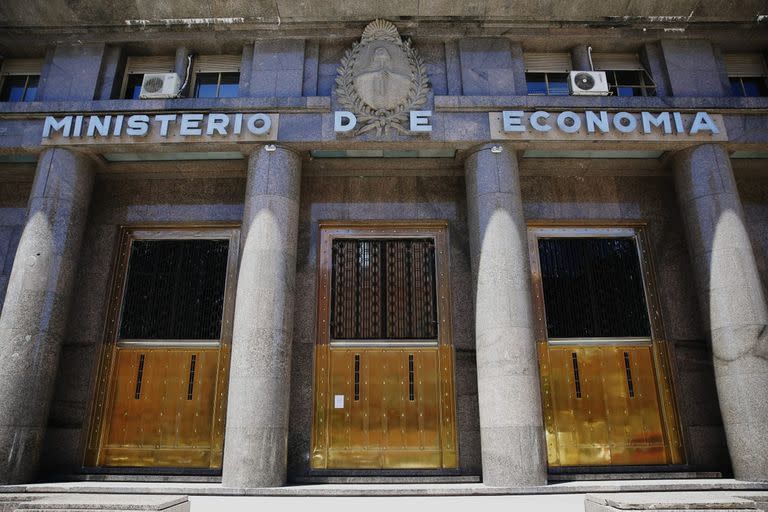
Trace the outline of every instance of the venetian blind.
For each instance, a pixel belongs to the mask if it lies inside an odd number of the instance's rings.
[[[2,62],[2,74],[9,75],[39,75],[41,71],[43,62],[43,59],[9,59]]]
[[[599,71],[607,71],[609,70],[622,71],[645,70],[637,54],[623,53],[594,53],[592,56],[594,68]]]
[[[758,53],[742,53],[738,54],[725,54],[723,57],[727,71],[728,76],[735,77],[749,77],[766,76],[766,68],[765,61],[762,55]]]
[[[175,71],[175,66],[174,57],[170,56],[155,56],[151,57],[128,57],[126,64],[126,74],[166,73],[170,73]]]
[[[525,72],[545,72],[562,73],[569,72],[572,68],[570,53],[524,53]]]
[[[195,58],[193,62],[194,69],[196,73],[216,73],[239,72],[242,59],[240,55],[202,55]]]

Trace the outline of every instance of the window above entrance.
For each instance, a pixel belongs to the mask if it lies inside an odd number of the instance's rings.
[[[205,55],[194,58],[192,85],[193,96],[199,98],[212,98],[235,97],[239,96],[240,67],[241,59],[240,55]]]
[[[37,92],[42,64],[42,60],[38,59],[9,59],[4,61],[0,73],[0,101],[9,102],[31,102],[36,100]]]
[[[569,95],[568,74],[572,67],[570,53],[526,53],[524,57],[525,65],[525,74],[528,95]]]
[[[641,63],[637,54],[612,53],[596,53],[592,56],[595,71],[605,71],[610,93],[615,96],[656,96],[656,87],[654,81]]]
[[[757,53],[745,53],[741,54],[728,54],[724,55],[724,60],[730,83],[732,96],[743,97],[747,97],[768,96],[768,68],[766,67],[765,60],[761,54]]]

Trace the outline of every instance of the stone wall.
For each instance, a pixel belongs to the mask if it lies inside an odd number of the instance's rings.
[[[0,181],[0,311],[1,311],[17,247],[21,234],[26,215],[26,207],[31,188],[31,180],[13,181]]]
[[[765,292],[768,297],[768,177],[746,176],[737,178],[737,184],[744,209],[746,225]]]

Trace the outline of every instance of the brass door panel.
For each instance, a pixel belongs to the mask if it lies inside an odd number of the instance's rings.
[[[673,462],[665,437],[656,386],[651,346],[548,346],[540,342],[540,357],[545,395],[548,453],[550,466],[668,464]]]
[[[316,359],[318,363],[315,383],[317,411],[315,417],[312,463],[315,468],[365,468],[370,469],[393,468],[451,468],[457,466],[456,438],[453,401],[448,398],[453,396],[453,354],[450,346],[402,348],[346,348],[317,345]]]
[[[100,463],[107,466],[148,467],[210,467],[221,459],[221,443],[213,447],[211,439],[222,439],[222,425],[216,425],[214,419],[219,349],[118,348],[113,403],[103,446]]]

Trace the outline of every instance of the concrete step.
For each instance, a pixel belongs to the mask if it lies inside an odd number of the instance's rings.
[[[78,494],[74,493],[58,494],[28,494],[0,494],[0,512],[143,512],[189,512],[190,504],[187,496],[173,495],[115,494]]]
[[[657,493],[645,493],[586,494],[585,499],[585,512],[633,512],[650,511],[677,512],[697,512],[726,510],[736,512],[755,512],[761,510],[755,500],[730,493],[699,492]]]
[[[711,479],[722,478],[722,474],[718,472],[704,472],[681,471],[677,472],[646,472],[606,473],[563,473],[549,474],[547,479],[551,482],[582,481],[628,480],[678,480],[701,479]]]

